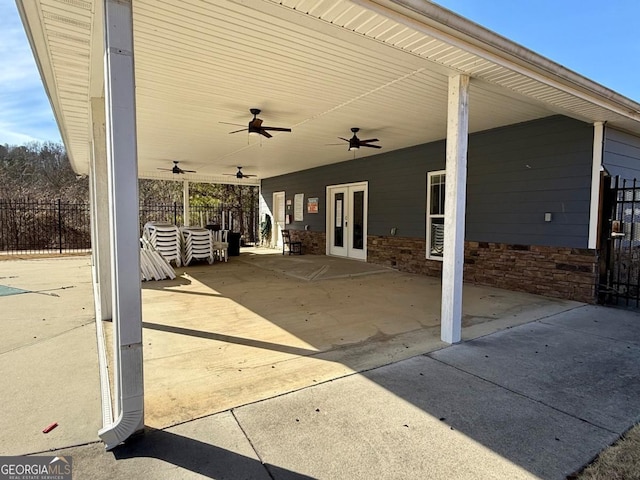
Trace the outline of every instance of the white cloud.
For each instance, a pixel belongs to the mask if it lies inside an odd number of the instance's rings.
[[[35,138],[28,135],[17,132],[12,132],[0,127],[0,144],[5,145],[24,145],[36,141],[44,141],[43,139]]]

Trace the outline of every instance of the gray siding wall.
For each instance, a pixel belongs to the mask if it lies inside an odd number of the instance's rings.
[[[588,235],[593,139],[593,126],[560,115],[544,119],[481,133],[471,136],[469,149],[466,240],[517,244],[587,248]],[[546,212],[553,214],[551,223],[543,221]]]
[[[470,135],[469,141],[466,240],[531,245],[545,245],[583,248],[587,246],[589,213],[593,128],[588,124],[560,116],[538,120]],[[305,193],[305,217],[303,222],[294,222],[289,228],[301,229],[308,224],[311,230],[324,232],[326,213],[326,186],[361,181],[369,181],[369,235],[388,236],[392,227],[397,228],[397,236],[424,238],[426,219],[426,172],[445,169],[445,141],[441,141],[262,180],[262,195],[271,208],[273,191],[285,191],[288,200],[298,193]],[[306,214],[307,197],[319,197],[319,214]],[[552,212],[553,222],[544,222],[544,212]]]
[[[619,175],[622,179],[631,180],[636,179],[640,180],[640,137],[634,136],[630,134],[606,127],[605,130],[605,140],[603,156],[603,162],[608,173],[613,176]]]

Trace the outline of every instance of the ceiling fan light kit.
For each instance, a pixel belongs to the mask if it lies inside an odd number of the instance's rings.
[[[348,151],[353,151],[358,150],[362,147],[366,147],[379,149],[383,147],[371,143],[380,141],[377,138],[362,140],[357,137],[357,133],[360,129],[358,127],[354,127],[350,129],[353,133],[353,136],[349,139],[342,137],[337,137],[340,139],[348,143],[349,144]]]
[[[258,175],[251,174],[247,175],[242,172],[242,166],[237,166],[238,171],[236,173],[230,174],[225,174],[223,175],[230,176],[234,176],[239,179],[255,177]]]

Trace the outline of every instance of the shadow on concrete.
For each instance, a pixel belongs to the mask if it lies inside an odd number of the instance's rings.
[[[606,395],[615,392],[620,398],[628,379],[616,377],[613,381],[597,386],[598,394],[591,403],[586,400],[580,409],[573,408],[570,401],[560,404],[544,394],[545,390],[584,400],[580,387],[594,379],[588,375],[605,362],[615,365],[617,358],[625,358],[626,365],[640,369],[640,360],[634,361],[610,344],[601,344],[605,355],[595,355],[589,351],[589,339],[582,338],[579,347],[563,350],[564,342],[572,342],[573,335],[566,334],[554,350],[543,347],[558,341],[559,332],[554,330],[536,335],[520,334],[521,344],[514,344],[499,361],[488,361],[489,357],[497,356],[492,343],[470,342],[440,352],[455,352],[462,348],[469,350],[469,363],[457,364],[445,354],[420,355],[400,364],[393,364],[364,373],[366,377],[395,395],[528,471],[544,478],[561,478],[581,467],[621,433],[604,418],[597,422],[587,414],[606,405]],[[425,288],[422,280],[408,275],[384,274],[372,267],[377,283],[374,287],[366,279],[366,272],[348,275],[349,266],[331,261],[336,274],[333,278],[322,265],[325,259],[305,256],[304,262],[277,256],[273,258],[251,258],[244,266],[228,264],[187,270],[191,278],[301,339],[325,353],[331,341],[342,340],[340,330],[348,324],[347,317],[359,317],[362,324],[376,325],[382,341],[376,347],[381,360],[377,367],[389,363],[383,351],[389,339],[398,333],[385,334],[376,323],[386,328],[405,317],[412,318],[406,323],[425,329],[434,327],[415,320],[416,313],[436,320],[439,316],[439,282],[431,282],[438,290],[418,297],[416,287]],[[318,351],[194,329],[143,322],[146,328],[306,356]],[[492,294],[476,293],[476,301],[483,300],[483,312],[467,306],[465,313],[468,325],[491,321],[503,295],[525,295],[496,290]],[[187,442],[166,433],[159,433],[161,448],[171,463],[179,462],[169,444]],[[331,339],[319,338],[309,328],[308,320],[321,323],[323,315],[326,321],[317,331],[334,328]],[[625,417],[630,426],[640,409],[640,403],[631,399],[623,404],[629,411]],[[360,365],[355,357],[346,355],[338,360],[344,365],[358,371]],[[195,459],[206,454],[207,445],[193,445]],[[581,376],[568,383],[575,362],[583,362],[582,367],[575,371]],[[295,268],[295,274],[282,275],[288,264]],[[304,478],[291,476],[284,471],[284,478]],[[320,271],[327,275],[324,279],[317,275]],[[361,268],[365,265],[358,261],[355,266]],[[526,387],[534,383],[538,389]],[[551,370],[552,363],[560,366]],[[250,293],[259,289],[260,295]],[[531,296],[531,302],[540,301]]]
[[[258,348],[271,350],[296,355],[312,355],[318,353],[316,350],[305,349],[279,344],[246,338],[223,334],[160,324],[149,322],[143,322],[143,328],[148,329],[189,336],[248,346]]]
[[[221,295],[217,293],[208,293],[198,292],[179,290],[175,289],[175,285],[171,285],[172,288],[151,288],[154,290],[166,290],[176,294],[189,295],[208,297],[221,297]]]
[[[261,479],[284,478],[294,480],[307,480],[311,477],[272,465],[264,464],[257,460],[207,443],[163,430],[151,430],[142,435],[134,436],[124,444],[115,448],[112,452],[116,460],[121,460],[145,457],[163,461],[209,478],[242,479]]]

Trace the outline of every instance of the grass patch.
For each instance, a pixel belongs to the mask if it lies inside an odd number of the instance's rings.
[[[596,459],[578,474],[570,476],[569,479],[580,480],[640,480],[640,425],[636,425],[620,438],[616,443],[602,451]]]

